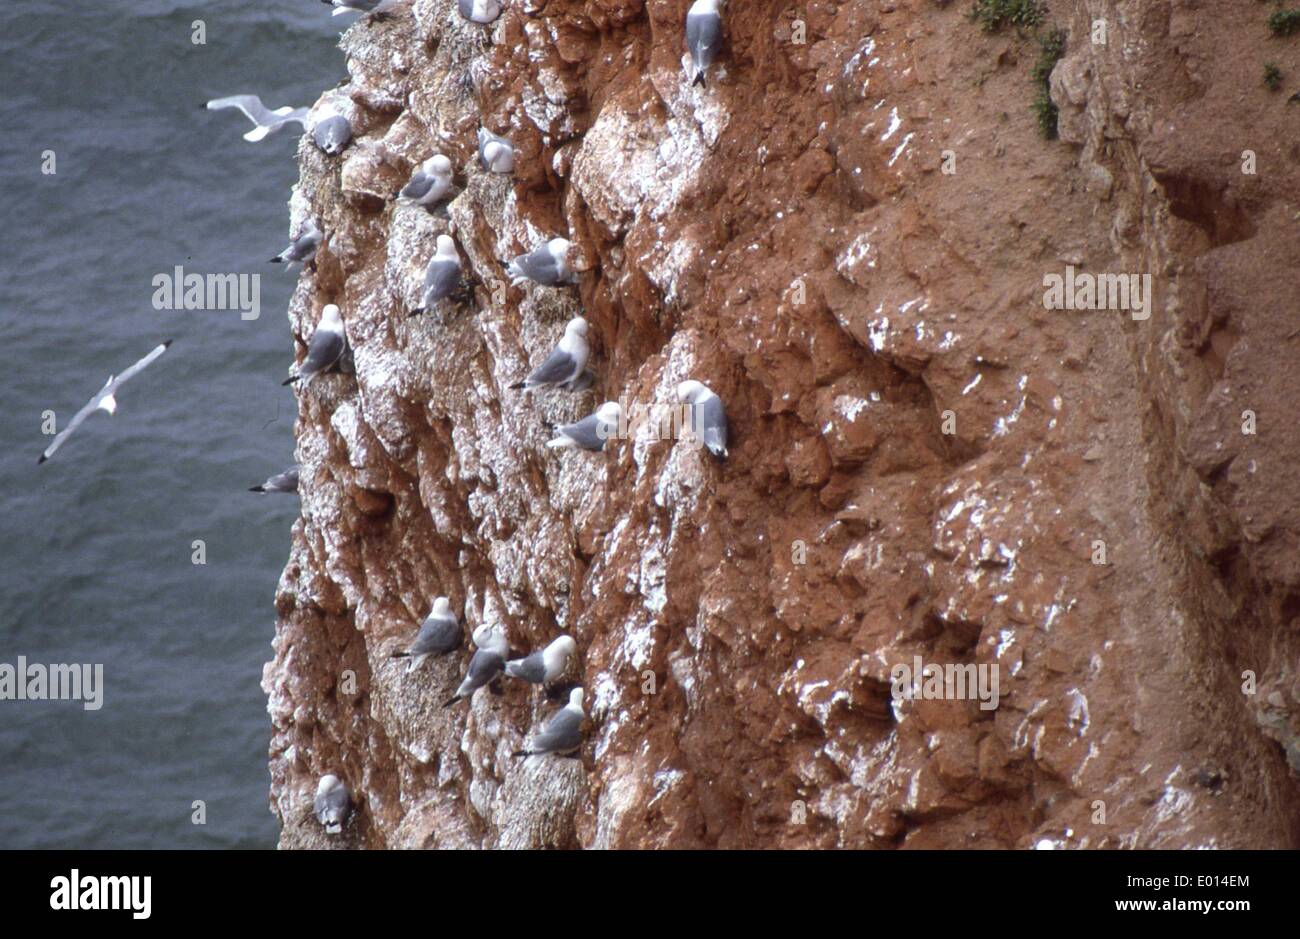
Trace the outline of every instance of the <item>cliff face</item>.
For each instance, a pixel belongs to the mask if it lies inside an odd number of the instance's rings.
[[[352,81],[327,95],[352,118],[358,141],[338,160],[303,142],[294,216],[317,215],[328,240],[289,309],[300,355],[326,302],[341,306],[355,368],[298,390],[302,513],[278,593],[275,656],[263,675],[272,719],[272,799],[285,847],[1060,847],[1296,846],[1300,715],[1300,504],[1296,333],[1300,146],[1282,96],[1260,86],[1261,61],[1297,57],[1257,16],[1196,2],[1054,1],[1047,18],[1070,37],[1050,80],[1063,141],[1041,141],[1030,108],[1035,42],[1013,30],[984,34],[959,2],[732,3],[720,65],[703,90],[683,77],[685,0],[524,0],[487,28],[461,21],[451,0],[417,0],[390,20],[353,25],[341,40]],[[578,642],[591,726],[581,760],[511,758],[525,731],[558,705],[517,681],[445,710],[467,652],[411,673],[390,660],[441,593],[471,626],[498,620],[521,651],[568,631]],[[602,455],[546,450],[546,424],[573,421],[606,400],[668,407],[684,378],[702,379],[724,398],[733,431],[731,458],[721,465],[683,440],[615,440]],[[1151,273],[1151,315],[1044,309],[1044,275],[1076,271]],[[891,666],[924,663],[998,665],[1000,705],[988,711],[972,700],[891,700]],[[512,392],[579,311],[590,321],[597,386],[581,394]],[[450,230],[478,282],[473,302],[410,318],[437,235]],[[558,234],[575,242],[579,288],[511,288],[502,261]],[[388,200],[433,151],[450,155],[464,189],[445,217]],[[361,803],[349,832],[328,840],[309,815],[318,776],[340,775]],[[473,157],[480,123],[517,146],[514,177],[484,175]]]

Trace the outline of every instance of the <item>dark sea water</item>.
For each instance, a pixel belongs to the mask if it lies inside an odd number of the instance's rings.
[[[0,444],[0,663],[103,663],[103,709],[89,712],[75,701],[0,701],[0,847],[270,848],[278,831],[268,807],[268,719],[259,681],[274,630],[273,591],[286,557],[298,499],[245,491],[292,462],[294,399],[282,381],[293,350],[284,313],[296,275],[265,262],[287,243],[289,189],[296,179],[296,125],[253,145],[240,138],[251,126],[238,112],[200,110],[207,98],[255,91],[270,105],[308,105],[346,74],[337,39],[341,24],[318,0],[1,0],[0,5],[0,206],[0,324],[5,352]],[[238,311],[154,310],[152,279],[178,265],[191,272],[261,273],[261,318],[245,322]],[[172,349],[119,392],[117,415],[95,414],[41,467],[43,411],[55,410],[61,427],[107,380],[170,336]],[[206,21],[207,45],[190,41],[195,19]],[[206,543],[207,564],[192,564],[193,540]],[[40,172],[45,150],[56,152],[57,174]],[[194,801],[206,803],[206,825],[191,823]]]

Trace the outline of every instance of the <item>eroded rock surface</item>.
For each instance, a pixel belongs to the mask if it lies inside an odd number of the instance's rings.
[[[461,21],[451,0],[418,0],[385,22],[360,21],[341,38],[352,81],[328,96],[353,122],[357,142],[336,160],[303,142],[294,216],[314,211],[328,237],[316,271],[303,274],[289,313],[300,356],[325,303],[341,305],[356,368],[298,390],[302,512],[276,599],[279,632],[264,678],[272,721],[272,799],[285,847],[1279,847],[1299,844],[1300,653],[1300,432],[1295,424],[1300,192],[1294,117],[1258,84],[1270,39],[1256,10],[1232,18],[1193,0],[1053,1],[1048,20],[1068,31],[1067,53],[1051,77],[1063,141],[1039,140],[1029,108],[1034,42],[1015,32],[981,33],[958,2],[730,3],[725,50],[706,88],[691,88],[683,70],[685,0],[525,0],[487,28]],[[467,651],[410,674],[391,660],[441,593],[468,622],[502,621],[516,649],[538,648],[563,630],[577,638],[591,727],[581,761],[511,757],[526,731],[559,705],[517,681],[445,710]],[[734,442],[724,465],[682,440],[615,440],[602,455],[546,450],[547,425],[579,419],[606,399],[667,407],[683,378],[706,381],[726,401]],[[1043,276],[1079,271],[1152,273],[1151,316],[1044,309]],[[922,660],[999,666],[999,707],[968,700],[891,702],[890,668]],[[590,322],[597,385],[581,394],[511,392],[580,310]],[[451,231],[476,282],[474,301],[410,317],[438,233]],[[559,234],[574,241],[579,287],[513,289],[503,261]],[[390,198],[433,151],[451,156],[462,191],[444,217]],[[326,771],[344,778],[360,805],[351,829],[329,840],[310,817],[311,792]],[[479,124],[512,140],[519,153],[513,178],[484,174],[474,156]],[[1106,45],[1088,41],[1096,20],[1108,23]]]

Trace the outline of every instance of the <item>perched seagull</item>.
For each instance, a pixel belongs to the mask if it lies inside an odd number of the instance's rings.
[[[466,676],[453,695],[443,706],[448,707],[460,700],[470,697],[476,690],[490,682],[502,672],[508,652],[508,646],[503,627],[493,624],[483,624],[473,631],[472,639],[477,648],[469,663]]]
[[[314,258],[322,240],[322,234],[314,219],[309,218],[297,236],[291,240],[291,244],[277,256],[269,259],[269,263],[284,263],[289,266],[295,263],[302,263],[314,268]]]
[[[529,281],[545,286],[556,286],[566,283],[576,283],[577,277],[568,263],[568,254],[571,244],[566,238],[554,238],[540,245],[531,252],[514,258],[509,264],[507,271],[511,278],[512,285],[517,286]]]
[[[397,0],[321,0],[334,8],[331,15],[336,16],[351,12],[376,14],[376,18],[383,18],[391,9],[397,5]]]
[[[266,108],[257,95],[237,95],[207,101],[205,107],[210,110],[229,108],[237,108],[256,125],[254,129],[244,134],[243,138],[250,142],[256,142],[289,123],[296,122],[306,128],[309,109],[304,107],[296,109],[286,106],[272,110]]]
[[[97,410],[102,410],[111,416],[116,412],[117,406],[115,395],[119,387],[144,369],[163,354],[174,340],[168,339],[153,349],[145,356],[115,377],[110,375],[103,387],[75,414],[61,432],[59,432],[38,459],[38,465],[52,457],[62,444],[80,425],[89,416]]]
[[[559,343],[546,360],[523,381],[509,386],[514,390],[565,385],[571,388],[583,374],[589,355],[589,346],[586,338],[588,323],[583,317],[575,317],[567,323],[564,334]]]
[[[570,692],[569,703],[553,715],[540,730],[536,730],[529,734],[522,749],[514,752],[515,757],[553,753],[562,754],[571,754],[581,746],[582,741],[581,726],[585,717],[583,709],[583,688],[575,688]]]
[[[408,673],[418,669],[429,657],[443,655],[459,647],[463,639],[463,632],[456,616],[451,610],[448,597],[435,598],[431,611],[420,628],[415,640],[407,650],[392,653],[392,658],[410,658],[407,669]]]
[[[398,194],[399,201],[421,205],[433,205],[447,198],[451,193],[453,186],[452,174],[453,170],[451,160],[443,154],[435,154],[424,162]]]
[[[481,24],[489,24],[499,17],[503,6],[500,0],[458,0],[458,10],[461,16],[470,21]]]
[[[618,402],[609,401],[603,404],[592,414],[573,424],[565,425],[556,428],[557,436],[546,443],[549,448],[560,448],[577,447],[591,451],[602,451],[607,440],[617,437],[622,416],[621,407]]]
[[[346,786],[334,774],[327,774],[320,779],[314,801],[314,814],[328,835],[338,835],[348,823],[353,809],[351,797]]]
[[[690,407],[690,431],[700,439],[713,455],[721,459],[726,459],[728,455],[728,428],[726,415],[720,398],[706,386],[697,381],[690,380],[680,383],[677,390],[679,401]]]
[[[299,484],[299,467],[296,465],[283,472],[270,477],[261,485],[250,487],[250,492],[269,493],[297,493]]]
[[[440,234],[437,239],[437,249],[427,268],[424,281],[421,305],[413,311],[412,315],[417,315],[430,309],[439,301],[455,294],[462,286],[462,269],[454,240],[446,234]]]
[[[301,379],[306,386],[315,376],[335,365],[341,358],[346,347],[346,341],[343,324],[338,306],[334,304],[324,306],[321,318],[309,344],[307,355],[296,374],[285,380],[281,385],[287,385]]]
[[[346,117],[336,113],[317,122],[312,128],[312,137],[317,146],[328,155],[334,156],[342,152],[352,139],[353,132],[350,123]]]
[[[503,174],[513,173],[515,152],[509,141],[480,128],[478,132],[479,156],[481,166],[488,172]]]
[[[571,658],[576,654],[576,645],[573,639],[566,635],[562,635],[549,644],[546,648],[533,653],[522,659],[512,660],[505,663],[504,670],[507,675],[535,684],[549,684],[566,673]]]
[[[704,84],[706,71],[715,59],[722,44],[722,20],[720,10],[721,0],[695,0],[688,12],[686,22],[686,38],[694,69],[693,84]]]

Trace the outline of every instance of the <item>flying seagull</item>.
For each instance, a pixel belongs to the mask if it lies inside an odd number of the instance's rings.
[[[297,236],[291,239],[290,245],[278,255],[268,260],[272,263],[284,263],[289,266],[295,263],[302,263],[314,268],[314,258],[322,240],[322,234],[314,219],[309,218],[305,223]]]
[[[489,24],[499,17],[503,6],[500,0],[458,0],[458,10],[461,16],[467,20],[481,24]]]
[[[728,425],[722,402],[714,392],[698,381],[689,380],[681,383],[677,390],[679,401],[689,407],[690,433],[703,442],[712,454],[722,460],[728,457]]]
[[[463,290],[462,271],[454,240],[446,234],[440,234],[437,239],[437,249],[426,270],[420,306],[413,311],[412,315],[420,314],[433,307],[437,302]]]
[[[618,402],[609,401],[604,403],[592,414],[575,423],[556,428],[557,436],[546,443],[549,448],[561,448],[576,447],[591,451],[602,451],[607,440],[617,437],[622,416],[622,409]]]
[[[513,753],[515,757],[552,753],[571,754],[581,746],[582,740],[581,726],[584,719],[582,688],[575,688],[570,692],[569,703],[553,715],[540,730],[532,731],[526,740],[523,748]]]
[[[515,152],[510,143],[505,139],[480,128],[478,132],[479,156],[481,166],[488,172],[503,174],[513,173]]]
[[[537,651],[522,659],[512,660],[505,663],[504,670],[507,675],[535,684],[549,684],[565,674],[571,659],[576,653],[576,645],[573,639],[566,635],[561,635],[542,650]]]
[[[454,694],[443,706],[448,707],[460,700],[470,697],[476,690],[489,683],[502,672],[508,650],[508,646],[503,628],[494,624],[483,624],[473,631],[472,639],[477,648],[469,663],[466,675]]]
[[[531,252],[514,258],[508,265],[508,271],[513,285],[518,286],[528,281],[547,286],[557,286],[564,283],[575,283],[578,279],[569,264],[567,257],[571,244],[566,238],[554,238],[540,245]]]
[[[320,779],[316,793],[313,807],[315,815],[327,834],[338,835],[348,823],[352,814],[352,799],[346,786],[334,774],[327,774]]]
[[[315,376],[335,365],[341,358],[346,347],[346,342],[343,324],[338,306],[334,304],[324,306],[321,318],[309,344],[307,356],[299,367],[297,373],[284,381],[281,385],[287,385],[301,379],[306,386]]]
[[[451,194],[453,169],[450,159],[442,154],[436,154],[423,162],[408,182],[397,195],[399,201],[428,206],[444,200]]]
[[[573,388],[583,374],[589,355],[589,346],[586,338],[588,323],[583,317],[575,317],[567,323],[564,334],[559,343],[544,362],[523,381],[509,386],[515,390],[562,385]]]
[[[448,598],[444,596],[435,599],[431,611],[420,628],[414,641],[406,650],[393,653],[392,658],[410,658],[407,669],[408,673],[417,669],[430,657],[443,655],[459,647],[463,639],[463,633],[459,621],[450,607]]]
[[[243,139],[252,142],[256,142],[289,123],[296,122],[306,128],[309,109],[305,107],[295,109],[287,106],[272,110],[265,107],[258,96],[249,94],[225,97],[207,101],[205,107],[210,110],[229,108],[237,108],[256,125],[254,129],[244,134]]]
[[[341,153],[352,139],[353,133],[350,123],[345,116],[335,113],[316,122],[311,130],[313,139],[317,146],[328,155],[333,156]]]
[[[722,22],[720,10],[721,0],[695,0],[688,12],[686,23],[686,38],[694,69],[693,84],[704,84],[706,71],[715,59],[722,43]]]
[[[297,493],[299,484],[299,467],[295,465],[284,471],[270,477],[261,485],[250,487],[249,491],[261,493]]]
[[[49,459],[61,447],[63,443],[80,425],[89,416],[97,410],[102,410],[111,416],[116,412],[117,406],[115,395],[119,387],[144,369],[163,354],[174,340],[168,339],[153,349],[145,356],[117,376],[110,375],[103,387],[75,414],[61,432],[59,432],[38,459],[38,465]]]

